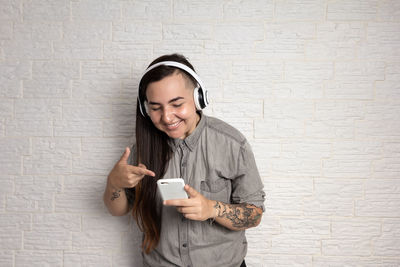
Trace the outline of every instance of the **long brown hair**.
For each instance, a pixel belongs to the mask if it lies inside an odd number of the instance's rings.
[[[140,111],[139,106],[137,102],[136,121],[136,143],[137,159],[139,163],[143,163],[147,168],[155,172],[156,177],[145,176],[134,189],[135,193],[133,208],[133,215],[144,235],[142,248],[146,253],[150,253],[157,245],[160,239],[161,225],[161,215],[156,201],[157,186],[156,181],[164,176],[167,166],[172,154],[168,135],[156,128],[152,122],[149,116],[143,116]],[[143,76],[139,85],[139,98],[143,101],[147,100],[146,95],[147,86],[152,82],[159,81],[168,76],[178,71],[195,84],[195,80],[183,71],[174,67],[162,65],[148,72]],[[193,67],[183,55],[176,54],[162,56],[153,61],[149,66],[162,61],[175,61],[186,65],[195,71]]]

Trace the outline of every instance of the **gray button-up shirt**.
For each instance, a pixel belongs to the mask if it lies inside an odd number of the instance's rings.
[[[248,203],[260,207],[264,210],[264,199],[263,184],[259,175],[251,148],[244,136],[237,130],[221,120],[201,114],[201,118],[194,132],[185,139],[171,139],[173,154],[168,166],[166,173],[163,178],[172,178],[181,177],[188,184],[208,199],[221,201],[225,203]],[[161,198],[158,194],[162,218],[160,240],[158,246],[149,254],[143,254],[145,266],[157,267],[178,266],[232,266],[239,267],[245,256],[247,251],[247,243],[244,231],[232,231],[216,223],[210,223],[210,221],[195,221],[186,219],[173,207],[163,206]]]

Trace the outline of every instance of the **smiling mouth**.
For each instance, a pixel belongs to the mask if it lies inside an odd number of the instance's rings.
[[[166,124],[166,128],[169,130],[174,130],[179,127],[179,126],[182,121],[181,119],[180,121],[178,121],[174,123],[170,124]]]

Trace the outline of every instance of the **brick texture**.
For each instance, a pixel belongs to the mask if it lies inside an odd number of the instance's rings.
[[[142,235],[131,216],[117,217],[109,215],[101,199],[107,175],[126,147],[134,142],[137,84],[143,70],[151,60],[163,54],[177,52],[187,56],[210,91],[211,105],[205,112],[228,122],[240,130],[251,143],[267,195],[263,220],[259,226],[247,231],[248,247],[247,266],[400,266],[400,2],[396,0],[231,0],[227,1],[167,0],[156,1],[88,0],[0,0],[0,266],[142,266],[140,247]]]

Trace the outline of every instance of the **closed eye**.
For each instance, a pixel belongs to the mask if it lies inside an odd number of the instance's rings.
[[[157,104],[149,104],[151,110],[154,111],[160,110],[161,106]]]
[[[177,108],[182,106],[184,104],[182,103],[178,104],[174,104],[173,107]]]

